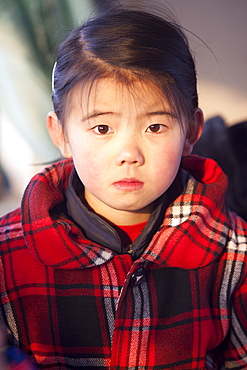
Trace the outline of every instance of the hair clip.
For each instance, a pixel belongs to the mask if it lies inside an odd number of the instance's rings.
[[[55,91],[54,86],[54,79],[55,71],[57,63],[58,62],[55,62],[52,70],[52,80],[51,78],[52,93],[56,92]]]

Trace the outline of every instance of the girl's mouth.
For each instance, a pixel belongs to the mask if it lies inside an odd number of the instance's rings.
[[[129,178],[125,179],[123,179],[114,183],[113,185],[117,190],[130,191],[134,191],[139,190],[143,187],[144,183],[135,179]]]

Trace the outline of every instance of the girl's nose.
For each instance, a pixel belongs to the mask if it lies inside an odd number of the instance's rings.
[[[142,152],[137,142],[131,140],[131,141],[125,143],[119,148],[118,149],[118,153],[116,157],[116,164],[120,166],[124,164],[135,165],[139,166],[143,164],[144,162],[144,157]]]

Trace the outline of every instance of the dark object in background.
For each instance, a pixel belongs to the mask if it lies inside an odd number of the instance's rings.
[[[229,179],[229,187],[227,197],[229,207],[247,221],[247,121],[242,122],[229,127],[226,126],[224,121],[221,117],[217,116],[206,121],[204,130],[202,136],[195,146],[194,145],[193,153],[216,160],[228,177]]]

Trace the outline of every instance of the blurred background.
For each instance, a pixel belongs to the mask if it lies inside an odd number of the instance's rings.
[[[58,44],[65,38],[69,31],[94,13],[110,7],[114,1],[107,0],[0,0],[0,216],[18,206],[21,201],[22,194],[31,177],[47,164],[59,158],[59,154],[51,142],[46,131],[45,121],[48,111],[52,110],[50,77]],[[181,25],[186,29],[197,63],[200,106],[204,111],[206,120],[216,116],[221,116],[228,127],[247,120],[247,0],[167,0],[137,1],[120,0],[116,2],[126,5],[136,6],[145,10],[167,8],[178,20]]]

